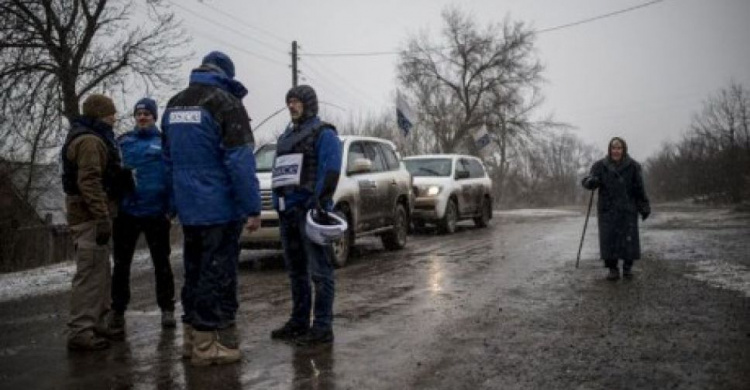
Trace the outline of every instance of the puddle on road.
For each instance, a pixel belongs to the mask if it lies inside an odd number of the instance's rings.
[[[750,268],[741,265],[733,264],[715,260],[705,260],[694,263],[696,273],[687,275],[690,278],[705,282],[712,286],[739,292],[750,298]]]

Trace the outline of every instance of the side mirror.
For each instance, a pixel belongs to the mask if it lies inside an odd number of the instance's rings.
[[[457,171],[455,176],[457,180],[466,179],[470,177],[470,175],[468,171]]]
[[[352,165],[348,167],[347,172],[351,174],[366,173],[372,171],[372,161],[368,159],[362,158],[358,158],[354,160]]]

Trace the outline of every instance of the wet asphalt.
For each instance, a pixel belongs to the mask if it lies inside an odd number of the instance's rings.
[[[540,215],[497,213],[489,228],[479,229],[466,221],[455,235],[443,236],[428,228],[410,235],[406,250],[385,252],[376,238],[362,239],[347,267],[336,270],[335,341],[331,346],[301,347],[271,340],[268,332],[285,321],[290,309],[288,282],[278,251],[243,251],[240,267],[240,309],[237,319],[242,362],[230,366],[193,368],[180,358],[182,329],[162,330],[155,300],[152,273],[147,269],[133,273],[132,301],[127,314],[127,339],[102,352],[69,353],[64,346],[69,292],[55,293],[0,303],[0,389],[393,389],[397,388],[486,389],[750,389],[750,286],[747,277],[750,269],[750,212],[667,205],[654,207],[654,214],[641,231],[644,258],[635,265],[635,280],[608,282],[598,255],[595,218],[590,222],[579,269],[574,267],[584,216],[580,209]],[[172,257],[178,291],[181,286],[181,255],[178,250]],[[728,275],[706,273],[711,264],[734,270]]]

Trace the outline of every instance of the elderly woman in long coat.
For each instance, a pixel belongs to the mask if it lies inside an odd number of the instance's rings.
[[[650,205],[644,188],[641,165],[628,156],[626,142],[618,136],[609,141],[608,155],[593,165],[588,176],[583,179],[582,186],[590,190],[599,190],[597,207],[600,249],[601,257],[609,269],[608,280],[618,280],[620,276],[618,260],[623,259],[622,276],[631,280],[633,262],[640,258],[640,245],[638,225],[638,214],[644,221],[650,214]]]

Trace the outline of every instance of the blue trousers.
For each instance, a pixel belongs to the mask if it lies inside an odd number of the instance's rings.
[[[182,321],[200,331],[208,331],[225,329],[233,325],[239,304],[237,298],[237,272],[240,249],[239,244],[239,237],[245,221],[235,221],[223,224],[204,226],[184,226],[184,270],[185,274],[181,297],[184,311]]]
[[[297,325],[310,326],[311,309],[313,316],[312,327],[321,330],[332,330],[333,306],[335,292],[334,275],[332,261],[332,248],[328,246],[321,246],[309,240],[305,233],[306,209],[300,207],[296,207],[280,213],[280,230],[286,268],[290,279],[293,308],[292,306],[291,321]],[[311,280],[315,290],[315,300],[313,309],[312,297]]]

